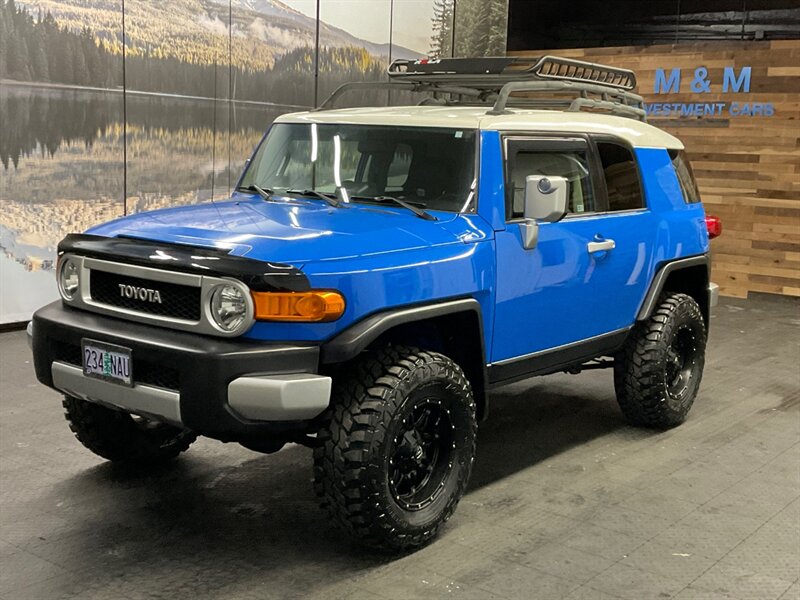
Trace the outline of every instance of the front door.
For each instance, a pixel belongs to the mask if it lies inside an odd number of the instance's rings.
[[[495,364],[620,331],[632,324],[644,293],[651,259],[648,241],[653,238],[655,222],[644,205],[638,171],[631,150],[614,143],[628,153],[617,156],[612,150],[607,161],[601,158],[598,144],[589,138],[528,138],[509,136],[504,141],[506,156],[506,229],[496,233],[497,261],[496,312],[491,362]],[[525,250],[519,222],[523,216],[525,179],[529,175],[561,176],[568,180],[568,215],[557,223],[540,223],[538,242],[534,248]]]

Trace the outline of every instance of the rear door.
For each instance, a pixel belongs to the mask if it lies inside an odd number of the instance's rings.
[[[643,294],[650,258],[648,240],[653,238],[654,223],[643,201],[637,167],[629,148],[628,155],[616,154],[616,146],[602,149],[606,156],[605,162],[600,157],[601,146],[589,137],[526,137],[509,135],[504,138],[506,161],[506,229],[497,233],[497,303],[491,361],[496,364],[618,332],[632,324]],[[519,223],[523,216],[525,176],[534,175],[564,176],[569,182],[568,215],[557,223],[540,223],[538,244],[532,249],[525,249]]]

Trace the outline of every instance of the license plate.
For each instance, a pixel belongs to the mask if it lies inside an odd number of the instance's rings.
[[[84,375],[131,387],[133,386],[132,372],[131,349],[88,339],[82,339],[83,369]]]

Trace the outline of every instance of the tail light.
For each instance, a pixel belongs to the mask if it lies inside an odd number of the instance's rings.
[[[722,231],[722,223],[720,218],[715,216],[706,216],[705,221],[708,233],[709,239],[713,239],[721,235]]]

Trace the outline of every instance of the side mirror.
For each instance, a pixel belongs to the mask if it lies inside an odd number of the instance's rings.
[[[547,222],[555,222],[564,217],[567,211],[567,196],[568,182],[564,177],[556,176],[550,177],[539,175],[528,175],[526,181],[524,204],[524,218]]]
[[[525,249],[534,249],[538,243],[539,221],[548,222],[555,222],[563,218],[567,210],[567,179],[558,176],[550,177],[538,175],[531,175],[526,177],[526,181],[524,201],[524,220],[520,223],[523,245]]]

